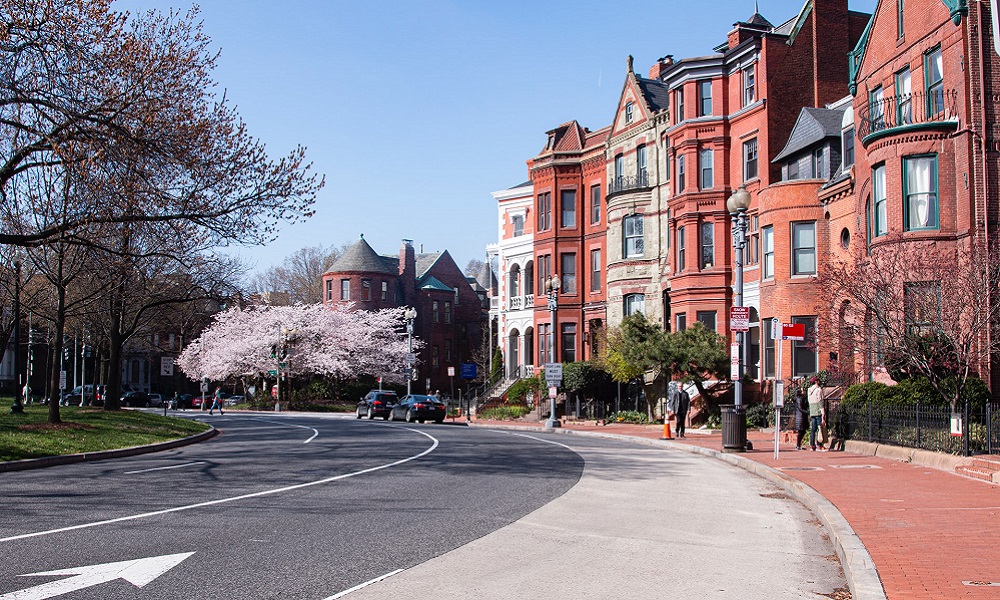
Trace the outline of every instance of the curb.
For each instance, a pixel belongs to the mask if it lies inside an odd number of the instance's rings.
[[[492,425],[476,425],[471,426],[492,429],[506,429],[547,434],[551,433],[589,436],[635,442],[646,445],[680,450],[693,454],[700,454],[723,461],[762,477],[788,492],[816,515],[827,530],[841,563],[853,600],[886,600],[887,597],[873,561],[863,543],[848,522],[834,505],[810,486],[776,469],[732,453],[726,453],[705,447],[617,434],[561,429],[541,429],[537,427]]]
[[[146,454],[171,449],[205,441],[221,433],[212,426],[209,430],[192,436],[155,444],[111,450],[48,457],[5,462],[0,462],[0,472],[19,471],[74,463],[95,461]]]

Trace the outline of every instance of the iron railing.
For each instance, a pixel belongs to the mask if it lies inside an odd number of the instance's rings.
[[[608,196],[629,191],[649,188],[649,182],[648,171],[645,170],[635,175],[629,176],[618,175],[612,178],[608,184]]]
[[[957,118],[958,102],[958,90],[932,90],[928,92],[922,91],[886,97],[869,103],[861,108],[859,113],[860,121],[858,136],[861,140],[885,130],[923,124],[951,121]]]
[[[966,456],[973,454],[995,454],[1000,452],[1000,403],[991,401],[979,407],[962,406],[959,413],[953,413],[950,407],[917,405],[903,406],[877,406],[872,403],[855,406],[838,406],[832,414],[830,434],[840,439],[848,439],[915,448]],[[957,430],[953,431],[953,420]]]

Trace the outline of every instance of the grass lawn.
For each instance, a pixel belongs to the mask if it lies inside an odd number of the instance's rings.
[[[48,407],[44,405],[27,405],[24,414],[9,414],[9,407],[13,402],[11,398],[0,397],[0,462],[122,448],[167,441],[193,435],[209,429],[209,425],[191,420],[163,416],[159,414],[125,410],[114,412],[107,412],[100,408],[60,407],[61,424],[51,425],[47,423]]]

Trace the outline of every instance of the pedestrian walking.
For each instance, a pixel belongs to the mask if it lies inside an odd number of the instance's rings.
[[[170,402],[170,408],[173,410],[177,410],[180,405],[181,401],[179,391],[175,391],[174,395]]]
[[[690,395],[685,391],[681,385],[671,390],[668,399],[668,410],[676,416],[676,431],[679,438],[685,438],[687,414],[690,408]]]
[[[813,378],[808,393],[808,402],[810,422],[810,440],[811,450],[816,451],[818,446],[820,450],[825,450],[823,442],[819,437],[822,428],[825,424],[825,409],[823,405],[823,400],[822,389],[817,378]]]
[[[794,423],[797,434],[796,441],[796,449],[801,451],[803,441],[808,431],[809,419],[809,408],[808,401],[801,387],[798,387],[794,393],[794,405],[795,409],[794,418]]]
[[[213,402],[208,413],[212,416],[214,409],[218,408],[220,412],[220,416],[224,414],[222,406],[222,394],[221,387],[217,387],[213,396]]]

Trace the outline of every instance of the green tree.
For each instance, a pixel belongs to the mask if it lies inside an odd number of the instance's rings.
[[[609,373],[614,381],[624,383],[632,381],[651,371],[656,375],[654,381],[659,379],[659,373],[670,372],[663,368],[671,363],[669,348],[665,341],[666,333],[656,325],[648,321],[642,313],[636,313],[625,318],[619,326],[609,331],[607,348],[601,362],[605,371]],[[651,417],[657,394],[653,393],[646,393],[647,411]]]
[[[701,396],[707,400],[712,398],[705,386],[705,381],[726,379],[729,366],[729,359],[724,337],[706,327],[699,322],[682,331],[665,334],[663,338],[664,347],[658,351],[659,358],[672,374],[679,376],[681,381],[693,383]]]

